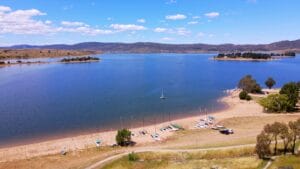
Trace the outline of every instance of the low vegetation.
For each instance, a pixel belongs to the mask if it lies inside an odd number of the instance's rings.
[[[131,161],[136,161],[140,158],[139,157],[136,153],[132,152],[133,153],[129,153],[128,156],[128,160]]]
[[[294,111],[299,98],[299,87],[296,82],[292,82],[285,84],[281,89],[279,93],[280,94],[272,94],[260,100],[259,102],[264,108],[266,112],[289,112]]]
[[[287,112],[293,109],[293,105],[289,102],[289,99],[287,95],[283,94],[271,94],[264,98],[259,101],[260,105],[264,107],[264,111],[267,112],[274,113]]]
[[[282,156],[278,157],[274,160],[269,168],[270,169],[299,169],[300,167],[300,157],[298,156],[289,155],[285,156]]]
[[[79,56],[90,55],[99,53],[100,52],[91,51],[71,50],[65,50],[47,49],[0,49],[0,60],[3,59],[21,59],[40,58],[56,57],[69,56]]]
[[[239,98],[242,100],[247,100],[248,101],[252,99],[250,95],[245,91],[244,90],[239,93]]]
[[[196,152],[190,152],[168,153],[138,153],[138,160],[133,161],[126,157],[124,157],[109,164],[103,167],[105,169],[167,169],[192,168],[225,168],[254,169],[258,168],[263,165],[263,161],[258,159],[254,155],[253,148],[242,148],[227,150],[215,150]]]

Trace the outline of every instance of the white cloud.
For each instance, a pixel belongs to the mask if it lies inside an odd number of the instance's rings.
[[[110,30],[105,30],[92,28],[88,26],[81,26],[79,27],[61,27],[57,29],[59,33],[60,32],[63,32],[78,33],[89,35],[104,35],[116,33],[114,31]]]
[[[50,33],[54,31],[48,24],[50,23],[46,21],[46,22],[39,20],[34,19],[34,17],[39,16],[45,15],[47,14],[43,13],[36,9],[22,10],[17,10],[13,11],[10,7],[2,6],[0,6],[0,34],[8,33],[19,34],[39,34]]]
[[[141,18],[136,21],[139,23],[145,23],[147,21],[145,19]]]
[[[169,29],[165,28],[158,27],[154,29],[154,32],[156,32],[160,33],[168,31],[168,30]]]
[[[220,14],[217,12],[209,12],[211,13],[206,13],[205,16],[209,18],[215,18],[219,16]]]
[[[11,11],[11,8],[6,6],[0,6],[0,13],[3,12],[7,12]]]
[[[88,26],[88,25],[82,22],[73,22],[67,21],[63,21],[62,20],[61,25],[68,27],[75,27],[84,26]]]
[[[14,34],[38,34],[47,35],[52,33],[65,32],[69,32],[85,34],[91,35],[110,34],[115,33],[111,30],[104,30],[93,28],[86,24],[81,22],[77,22],[63,21],[61,23],[62,27],[56,27],[52,25],[52,21],[48,20],[44,21],[36,19],[33,17],[46,15],[46,13],[41,12],[37,9],[21,10],[17,10],[13,11],[8,7],[0,6],[0,34],[5,34],[9,33]]]
[[[135,31],[146,30],[146,27],[138,25],[132,24],[111,24],[110,27],[118,31]]]
[[[166,19],[171,20],[182,20],[187,18],[185,15],[181,14],[177,14],[175,15],[168,15],[164,18]]]
[[[176,30],[176,34],[184,36],[189,35],[191,32],[185,28],[177,28]]]
[[[204,37],[205,35],[205,33],[201,32],[200,32],[196,35],[199,37]]]
[[[193,25],[198,24],[198,21],[192,21],[188,22],[189,25]]]
[[[160,33],[175,34],[183,36],[184,36],[188,35],[192,32],[190,31],[185,28],[184,27],[171,29],[172,28],[165,28],[157,27],[159,28],[155,28],[154,31],[155,32]]]
[[[173,4],[178,2],[175,0],[169,0],[165,3],[168,4]]]
[[[48,20],[47,21],[46,19],[45,24],[52,24],[52,21]]]
[[[198,16],[194,16],[191,18],[196,19],[200,19],[202,17]]]
[[[168,37],[164,37],[160,40],[165,41],[173,41],[173,38]]]

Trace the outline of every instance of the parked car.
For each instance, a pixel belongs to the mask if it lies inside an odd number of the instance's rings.
[[[219,130],[220,133],[228,135],[231,134],[233,134],[235,132],[231,129],[223,129]]]

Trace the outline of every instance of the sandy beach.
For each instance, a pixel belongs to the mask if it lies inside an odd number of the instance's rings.
[[[87,148],[96,147],[96,143],[95,143],[97,139],[101,140],[101,146],[109,146],[115,144],[115,139],[116,131],[111,131],[107,132],[104,132],[82,135],[74,137],[70,137],[59,139],[51,140],[43,142],[13,147],[5,148],[0,149],[0,162],[16,160],[17,159],[25,159],[38,156],[45,155],[55,154],[59,153],[63,150],[68,151],[74,151],[83,149]],[[261,106],[254,101],[242,101],[238,98],[239,90],[226,90],[227,96],[219,99],[219,101],[224,103],[228,105],[226,109],[216,112],[209,114],[216,118],[216,123],[228,118],[237,117],[260,116],[269,116],[269,114],[264,114]],[[131,138],[137,143],[137,146],[155,142],[161,142],[153,140],[150,135],[156,132],[160,135],[161,141],[162,141],[173,135],[174,132],[170,131],[160,131],[160,128],[169,125],[171,122],[165,122],[163,123],[130,129],[135,135]],[[171,123],[177,124],[187,129],[194,129],[197,120],[201,118],[205,118],[205,115],[191,117],[175,120],[174,119]],[[150,134],[146,135],[139,135],[139,131],[143,131],[141,130],[145,130]],[[271,90],[270,93],[275,91]]]

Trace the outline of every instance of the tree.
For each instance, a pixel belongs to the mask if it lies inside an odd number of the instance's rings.
[[[255,151],[258,155],[260,159],[263,159],[271,155],[270,145],[271,141],[270,137],[263,131],[257,136],[257,142],[255,147]]]
[[[295,153],[295,149],[296,145],[297,137],[300,137],[300,119],[296,120],[298,121],[290,121],[288,124],[291,131],[291,135],[292,139],[291,141],[292,143],[291,147],[293,155]]]
[[[300,90],[300,81],[298,82],[297,83],[298,90]]]
[[[280,133],[280,137],[283,141],[284,149],[284,154],[286,154],[288,149],[288,147],[290,143],[292,140],[292,136],[290,132],[289,131],[288,125],[284,124],[286,123],[281,123],[281,125],[279,127]]]
[[[275,156],[277,152],[278,136],[286,129],[284,129],[286,125],[284,123],[276,122],[270,125],[266,125],[264,128],[264,132],[273,136],[275,142],[274,149],[274,154]]]
[[[241,90],[242,89],[248,93],[261,93],[261,88],[259,84],[257,83],[255,79],[253,79],[251,75],[247,75],[241,79],[238,84],[238,86]]]
[[[289,102],[291,103],[293,107],[295,107],[297,102],[298,102],[299,93],[298,91],[299,89],[296,83],[295,82],[291,82],[286,84],[281,88],[280,93],[281,94],[286,94],[288,97]]]
[[[127,129],[121,129],[123,130],[118,130],[116,137],[116,141],[118,145],[123,146],[129,145],[127,144],[131,142],[131,131],[130,131]]]
[[[275,80],[271,77],[270,77],[265,81],[265,85],[270,89],[276,84]]]
[[[271,94],[264,98],[259,101],[260,105],[264,107],[265,111],[270,112],[287,112],[293,110],[293,108],[294,106],[290,103],[287,95],[283,94]]]

